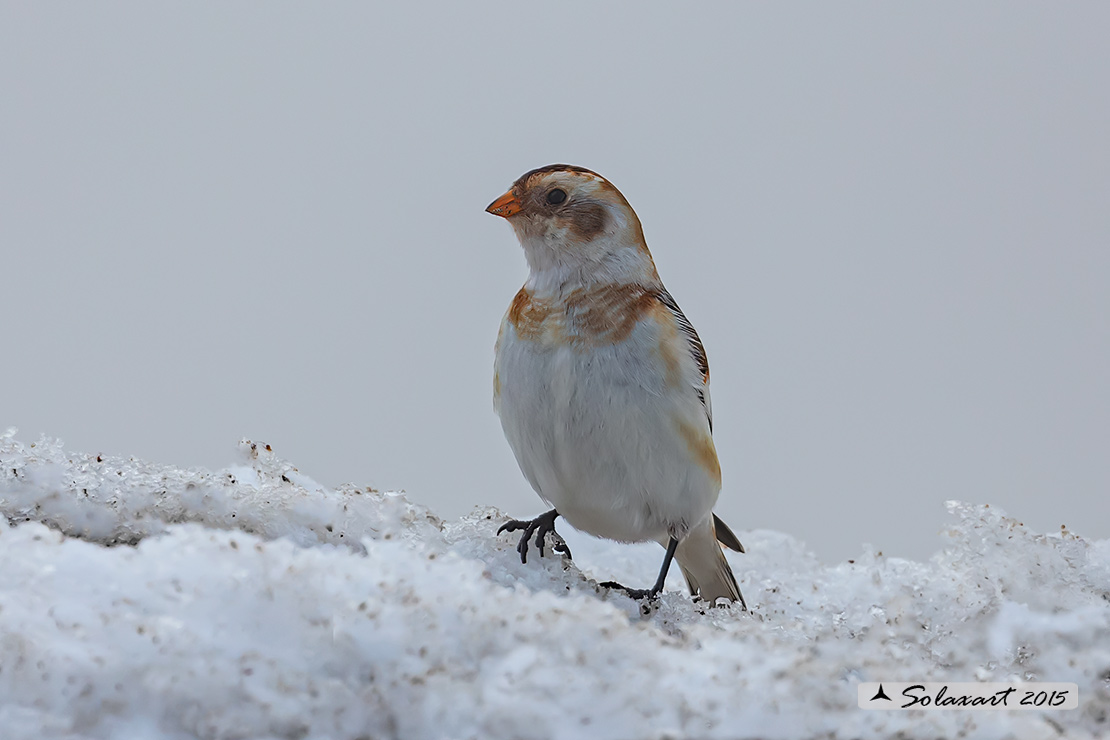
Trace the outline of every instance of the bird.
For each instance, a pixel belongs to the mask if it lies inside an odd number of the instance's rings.
[[[677,561],[692,595],[714,605],[720,597],[747,607],[721,545],[744,553],[740,540],[713,511],[721,488],[721,469],[712,436],[713,421],[707,355],[698,335],[660,279],[637,214],[619,190],[598,173],[575,165],[554,164],[527,171],[485,210],[508,220],[523,250],[530,273],[504,315],[495,345],[494,406],[520,469],[538,496],[553,508],[533,519],[506,521],[497,532],[523,530],[517,549],[523,563],[532,537],[542,557],[545,535],[552,533],[556,550],[571,554],[554,527],[559,515],[579,531],[623,543],[656,541],[666,549],[657,580],[650,589],[633,589],[610,580],[600,586],[620,589],[635,599],[655,599],[661,593],[672,559]]]

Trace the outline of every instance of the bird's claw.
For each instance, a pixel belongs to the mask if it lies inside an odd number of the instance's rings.
[[[531,520],[511,520],[505,523],[498,529],[497,534],[524,530],[516,548],[520,554],[522,563],[526,563],[527,554],[530,541],[535,534],[535,542],[541,557],[544,557],[544,545],[546,534],[551,533],[554,542],[552,549],[556,552],[562,553],[568,558],[572,558],[570,549],[566,542],[556,531],[554,527],[555,519],[559,516],[557,510],[553,509]]]
[[[618,590],[622,592],[630,598],[637,601],[650,600],[654,600],[658,598],[659,593],[652,589],[633,589],[614,581],[608,581],[599,584],[602,588],[606,588],[612,590]]]
[[[569,546],[563,538],[556,532],[552,529],[551,533],[554,540],[553,550],[564,555],[569,559],[573,559]],[[542,542],[541,544],[541,556],[542,554]]]

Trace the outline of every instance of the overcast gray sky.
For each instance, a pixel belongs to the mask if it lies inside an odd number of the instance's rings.
[[[1104,3],[601,4],[109,3],[12,3],[0,5],[0,260],[3,277],[0,426],[63,437],[70,449],[216,469],[233,461],[239,437],[263,440],[317,481],[398,488],[450,518],[486,503],[525,517],[543,508],[518,471],[491,407],[492,348],[501,316],[526,275],[524,260],[508,225],[482,210],[523,171],[564,161],[597,170],[623,191],[640,216],[662,277],[704,339],[712,369],[716,436],[725,483],[718,510],[735,529],[774,528],[806,540],[826,561],[854,556],[867,541],[888,554],[923,557],[937,549],[949,497],[1001,506],[1030,526],[1110,537],[1110,7]]]

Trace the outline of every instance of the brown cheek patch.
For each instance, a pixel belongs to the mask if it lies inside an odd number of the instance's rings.
[[[584,202],[570,206],[566,218],[572,235],[579,241],[589,241],[604,231],[607,217],[604,207],[598,203]]]
[[[601,179],[598,184],[599,190],[607,193],[610,200],[623,204],[629,212],[633,214],[633,221],[632,226],[637,244],[650,260],[651,256],[647,248],[642,226],[634,210],[620,191],[608,181]],[[652,264],[654,268],[653,260]]]
[[[698,465],[703,468],[713,481],[719,486],[721,482],[721,472],[719,462],[711,436],[700,429],[680,421],[677,425],[679,433],[683,438],[689,451]]]

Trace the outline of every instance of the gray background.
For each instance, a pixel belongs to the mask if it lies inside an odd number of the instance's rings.
[[[542,510],[515,465],[490,406],[492,347],[499,320],[526,273],[510,227],[482,210],[525,170],[560,160],[596,169],[620,187],[639,213],[664,281],[701,333],[712,365],[717,444],[726,480],[718,510],[736,529],[774,528],[804,539],[826,560],[852,557],[866,541],[890,554],[923,557],[936,549],[948,497],[1001,505],[1030,526],[1110,537],[1110,50],[1108,5],[983,3],[666,6],[558,3],[440,5],[12,3],[0,6],[0,254],[3,275],[0,425],[64,438],[70,449],[214,468],[231,462],[240,436],[263,440],[318,481],[401,488],[447,517],[490,503],[522,517]]]

